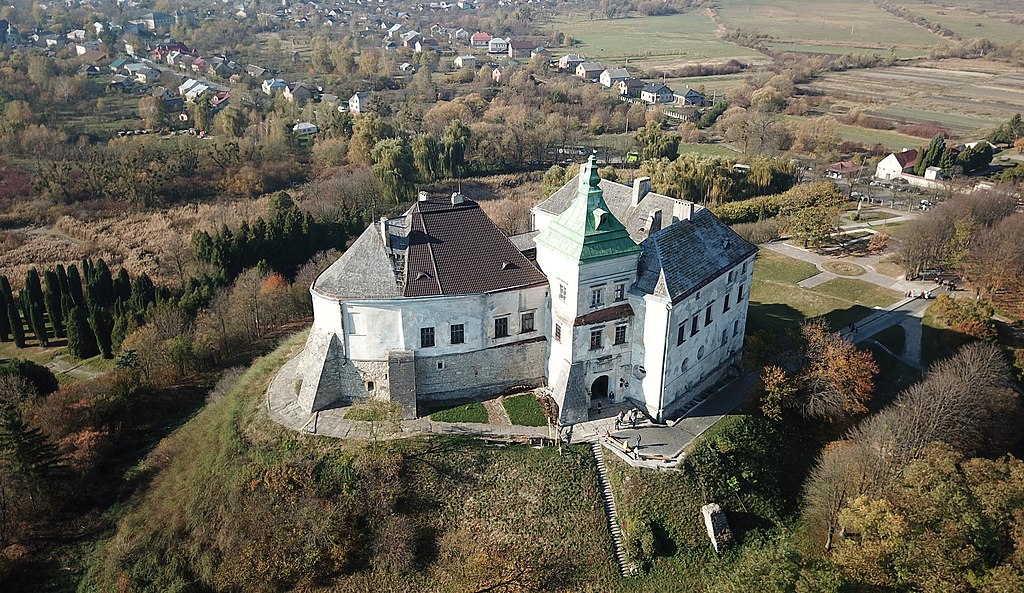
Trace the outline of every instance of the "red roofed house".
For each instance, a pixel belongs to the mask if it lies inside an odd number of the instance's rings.
[[[876,168],[875,178],[886,180],[900,178],[904,172],[911,172],[916,162],[918,156],[918,152],[915,148],[910,150],[904,150],[898,153],[892,153],[879,162]]]
[[[849,161],[842,161],[840,162],[832,163],[826,171],[826,175],[834,179],[841,179],[853,177],[860,174],[865,168]]]
[[[470,38],[470,42],[471,46],[481,48],[487,48],[492,36],[484,32],[475,32]]]

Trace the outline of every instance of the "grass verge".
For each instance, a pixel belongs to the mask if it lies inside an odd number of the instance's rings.
[[[512,424],[523,426],[547,426],[547,420],[543,410],[535,395],[530,393],[503,398],[503,404]]]
[[[487,423],[489,419],[487,411],[483,404],[478,402],[474,402],[442,410],[430,414],[431,420],[438,422],[461,423]]]

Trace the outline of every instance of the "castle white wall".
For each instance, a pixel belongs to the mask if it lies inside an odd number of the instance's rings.
[[[342,331],[342,316],[341,305],[338,300],[324,296],[315,291],[311,287],[310,292],[312,299],[314,318],[314,327],[341,335]]]

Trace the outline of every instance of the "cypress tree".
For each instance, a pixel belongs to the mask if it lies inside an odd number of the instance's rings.
[[[46,312],[54,331],[56,337],[66,337],[63,315],[61,305],[62,296],[61,288],[58,276],[56,272],[47,270],[44,277],[46,287],[45,298]]]
[[[68,292],[76,306],[83,307],[86,305],[83,289],[83,285],[81,277],[76,266],[73,264],[67,268],[68,282]]]
[[[69,290],[68,277],[66,270],[62,264],[58,264],[55,269],[56,274],[58,279],[61,292],[62,295],[69,294]]]
[[[108,359],[112,358],[111,335],[113,327],[113,323],[110,315],[104,307],[93,307],[89,312],[89,324],[94,334],[99,351],[103,358]]]
[[[96,263],[93,269],[93,298],[94,302],[101,306],[108,309],[113,306],[114,297],[113,282],[112,274],[105,261],[101,258]]]
[[[49,347],[49,342],[44,313],[45,302],[43,296],[42,289],[38,272],[35,268],[31,268],[26,275],[25,284],[25,289],[22,293],[25,315],[31,327],[37,338],[37,342],[44,347]]]
[[[126,269],[122,267],[113,282],[113,292],[115,301],[127,301],[131,295],[131,280]]]
[[[0,292],[4,297],[6,302],[10,303],[15,302],[13,294],[12,287],[8,279],[5,275],[0,275]]]
[[[7,296],[0,290],[0,342],[7,342],[11,341],[11,331],[10,322],[7,315]]]
[[[68,351],[77,358],[82,359],[90,358],[96,355],[98,351],[95,339],[85,317],[81,308],[77,307],[71,307],[67,323],[68,345]]]
[[[21,317],[13,300],[8,300],[6,313],[8,317],[10,327],[14,342],[19,349],[25,347],[25,338],[24,329]]]

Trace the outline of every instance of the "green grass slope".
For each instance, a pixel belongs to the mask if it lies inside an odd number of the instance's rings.
[[[161,443],[135,472],[151,482],[145,493],[132,500],[115,533],[92,552],[91,565],[80,592],[333,591],[372,591],[387,583],[389,591],[477,591],[513,578],[521,590],[577,590],[590,587],[609,588],[618,582],[592,457],[585,447],[535,449],[519,446],[494,448],[474,439],[451,437],[368,443],[347,442],[288,431],[271,423],[263,408],[263,391],[280,365],[303,345],[301,333],[244,372],[222,382],[200,414]]]

